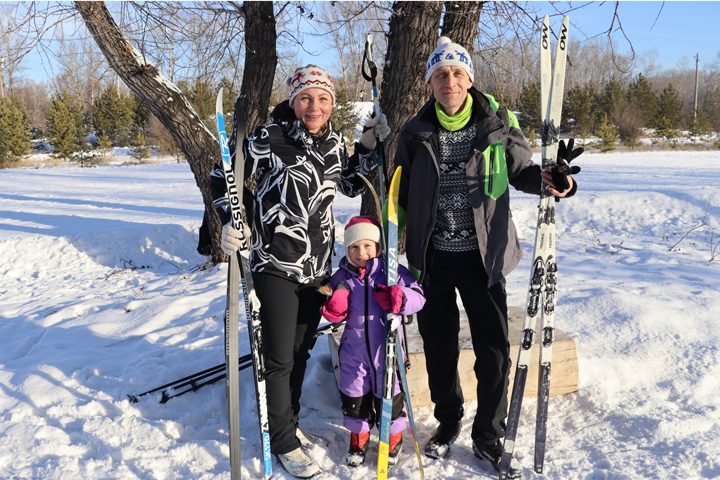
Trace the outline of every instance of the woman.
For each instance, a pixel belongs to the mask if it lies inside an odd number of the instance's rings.
[[[319,465],[300,448],[309,442],[307,434],[298,428],[299,401],[306,365],[320,318],[319,311],[325,297],[316,291],[329,278],[334,241],[332,203],[337,190],[350,197],[361,194],[364,183],[357,173],[368,174],[374,167],[375,136],[382,138],[390,131],[384,116],[369,120],[352,156],[348,156],[344,138],[329,120],[335,100],[334,84],[327,72],[314,65],[298,68],[289,80],[289,98],[274,109],[269,123],[260,127],[243,144],[245,162],[244,179],[255,173],[257,189],[255,196],[246,189],[243,196],[246,217],[252,226],[250,262],[256,291],[261,303],[260,315],[262,327],[271,443],[271,450],[289,473],[298,478],[307,478],[319,472]],[[239,232],[230,226],[222,166],[217,164],[211,176],[211,189],[223,223],[222,248],[229,256],[241,246],[246,226]]]

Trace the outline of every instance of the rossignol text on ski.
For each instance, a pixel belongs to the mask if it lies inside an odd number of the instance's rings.
[[[225,315],[224,320],[225,342],[226,378],[226,393],[228,405],[229,440],[230,452],[231,479],[241,479],[240,419],[239,404],[238,349],[239,311],[239,267],[237,255],[233,254],[229,259]],[[236,182],[227,144],[227,138],[222,105],[222,89],[220,89],[216,101],[216,115],[219,141],[228,195],[228,207],[230,211],[233,227],[239,228],[241,216],[241,203],[238,198]]]
[[[265,380],[265,370],[262,347],[262,335],[260,319],[260,303],[255,291],[249,263],[249,244],[247,238],[244,248],[239,249],[241,277],[246,310],[246,314],[251,351],[258,413],[263,456],[264,472],[265,479],[269,479],[272,474],[272,464],[270,446],[269,424]],[[236,172],[244,172],[244,157],[241,149],[237,149],[235,153],[235,165],[233,170],[232,160],[227,145],[224,117],[222,109],[222,88],[218,95],[216,103],[216,114],[228,197],[232,215],[233,227],[242,232],[242,227],[240,223],[242,218],[242,181],[238,189]],[[245,124],[242,112],[238,110],[236,114],[236,138],[241,139],[245,137]],[[235,350],[231,357],[226,359],[229,372],[237,372],[237,362],[234,367],[230,365],[231,359],[237,359],[237,314],[235,320]],[[231,408],[239,413],[239,400],[233,405],[229,405],[229,417]],[[233,287],[237,291],[237,282]],[[238,440],[238,457],[239,455],[239,437]],[[233,439],[231,435],[231,452]],[[238,479],[240,470],[238,465]],[[232,286],[229,281],[228,287]]]
[[[542,341],[540,361],[538,403],[536,425],[535,472],[542,473],[546,441],[547,414],[549,395],[552,348],[554,337],[554,313],[557,296],[557,267],[555,261],[555,200],[546,183],[542,187],[532,265],[522,335],[509,410],[502,457],[500,464],[500,480],[507,480],[514,449],[532,348],[536,335],[535,329],[538,317],[542,316]],[[543,20],[540,43],[541,51],[541,108],[542,130],[542,168],[556,165],[567,53],[569,16],[565,16],[559,34],[555,62],[554,72],[551,71],[550,58],[549,18],[546,14]]]

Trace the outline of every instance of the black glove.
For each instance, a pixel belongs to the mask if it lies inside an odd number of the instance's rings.
[[[556,190],[562,194],[570,186],[566,175],[573,175],[579,173],[582,169],[578,166],[570,166],[569,163],[584,152],[584,147],[579,147],[574,149],[574,139],[570,139],[566,145],[563,140],[560,140],[557,155],[557,164],[551,168],[552,180]]]

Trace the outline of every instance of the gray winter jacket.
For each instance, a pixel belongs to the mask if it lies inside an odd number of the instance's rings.
[[[523,192],[539,195],[541,187],[541,168],[531,161],[532,151],[520,129],[515,115],[504,107],[499,106],[492,96],[484,95],[472,86],[469,92],[473,97],[473,118],[477,123],[477,135],[473,154],[467,163],[466,173],[480,252],[491,286],[501,280],[516,267],[523,255],[512,218],[508,184]],[[422,108],[417,115],[403,126],[399,135],[395,165],[402,167],[399,199],[400,211],[400,229],[407,228],[406,250],[410,272],[422,283],[428,262],[432,262],[431,236],[434,228],[439,192],[439,174],[438,121],[434,105],[436,99],[432,98]]]

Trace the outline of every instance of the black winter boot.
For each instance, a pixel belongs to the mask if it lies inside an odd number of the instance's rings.
[[[486,460],[491,463],[494,469],[499,473],[502,454],[504,450],[501,441],[497,439],[496,443],[490,445],[484,444],[486,445],[479,444],[473,441],[473,452],[476,457]],[[523,474],[522,468],[518,460],[514,456],[511,461],[510,468],[508,472],[508,479],[521,479]]]
[[[441,422],[433,435],[426,445],[424,451],[426,456],[430,458],[439,459],[444,458],[448,453],[451,445],[458,437],[461,430],[461,422]]]

